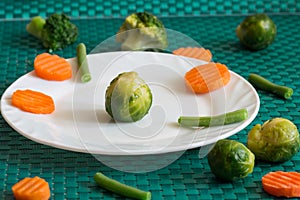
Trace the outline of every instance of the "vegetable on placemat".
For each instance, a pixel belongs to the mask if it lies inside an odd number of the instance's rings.
[[[16,90],[12,95],[12,105],[24,111],[29,112],[36,114],[48,114],[52,113],[55,109],[55,105],[53,99],[49,96],[41,92],[40,92],[27,89],[25,90]]]
[[[212,150],[209,152],[207,157],[210,168],[213,174],[218,178],[225,181],[234,181],[245,177],[252,173],[254,167],[255,159],[254,155],[246,146],[241,143],[234,140],[222,139],[217,142],[214,146]]]
[[[262,184],[264,191],[274,196],[281,197],[285,197],[289,198],[300,197],[300,173],[296,172],[292,172],[274,171],[276,172],[271,172],[267,174],[262,177]]]
[[[258,50],[263,49],[270,45],[274,40],[277,32],[275,23],[272,20],[272,19],[265,14],[254,14],[247,17],[237,26],[236,30],[236,34],[242,44],[247,48],[251,50]]]
[[[192,68],[191,70],[186,73],[184,78],[185,78],[186,83],[193,92],[198,93],[208,93],[223,87],[229,83],[230,79],[230,73],[226,65],[219,63],[209,62],[209,63]]]
[[[132,72],[125,72],[121,73],[116,77],[112,80],[106,91],[105,98],[105,105],[107,113],[116,121],[130,122],[134,122],[139,120],[143,118],[148,112],[152,104],[152,95],[151,91],[149,87],[141,77],[135,72],[131,71]]]
[[[272,83],[272,82],[257,74],[251,73],[248,78],[248,80],[255,88],[260,89],[264,91],[270,92],[279,96],[280,97],[287,99],[291,97],[293,94],[293,89],[289,87]]]
[[[210,50],[206,49],[205,49],[202,47],[182,47],[173,51],[174,56],[175,55],[179,55],[194,58],[209,62],[210,62],[212,58],[212,54]]]
[[[78,29],[76,25],[71,22],[69,17],[64,14],[58,14],[56,13],[49,16],[46,20],[39,16],[33,17],[26,27],[27,32],[34,36],[42,42],[43,46],[49,50],[49,51],[62,49],[76,41],[78,34]]]
[[[150,200],[151,198],[151,192],[147,191],[143,191],[139,189],[127,185],[119,182],[106,176],[100,172],[98,172],[94,175],[94,179],[96,183],[100,186],[105,189],[123,196],[128,197],[135,199],[144,200]]]
[[[165,49],[168,45],[167,36],[166,31],[162,22],[154,15],[150,13],[146,12],[137,12],[133,13],[127,17],[121,26],[116,36],[116,41],[121,43],[121,50],[147,50],[151,49],[153,50],[157,49],[160,51]]]
[[[248,113],[247,109],[240,109],[234,111],[219,115],[211,116],[202,116],[198,117],[190,116],[180,116],[178,119],[178,123],[183,126],[188,127],[203,127],[218,126],[236,123],[239,122],[246,120],[248,117]]]
[[[59,55],[52,55],[48,53],[44,53],[37,55],[34,61],[34,66],[35,72],[37,76],[46,80],[61,81],[63,81],[71,78],[72,76],[72,68],[69,62],[63,58],[58,56]]]
[[[36,176],[32,178],[28,177],[27,177],[23,179],[17,183],[12,187],[12,191],[16,200],[47,200],[49,199],[51,195],[49,185],[45,180],[39,177]]]
[[[81,81],[84,82],[89,82],[91,79],[91,74],[90,74],[88,62],[86,54],[86,47],[84,43],[79,43],[76,49],[77,61],[79,69],[79,73],[81,74]]]
[[[295,124],[289,120],[284,118],[273,118],[273,119],[266,121],[263,125],[257,124],[249,131],[248,136],[247,145],[250,150],[254,153],[256,158],[260,160],[272,162],[283,162],[289,160],[298,152],[300,148],[300,144],[299,133],[297,128]]]

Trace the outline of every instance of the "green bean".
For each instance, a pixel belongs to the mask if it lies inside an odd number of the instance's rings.
[[[248,80],[255,88],[265,91],[270,92],[279,96],[280,97],[287,99],[291,97],[293,94],[293,89],[285,86],[280,85],[273,83],[261,76],[257,74],[253,74],[253,73],[249,75]]]
[[[88,61],[86,55],[86,48],[84,43],[79,43],[76,49],[77,55],[77,60],[79,68],[79,72],[81,73],[81,81],[83,82],[87,82],[91,80],[91,75],[89,70]]]
[[[147,191],[143,191],[139,189],[126,185],[117,181],[106,176],[100,172],[98,172],[94,175],[94,179],[97,184],[105,189],[123,196],[128,197],[135,199],[146,200],[150,200],[151,198],[151,192]]]
[[[248,118],[248,113],[247,109],[240,109],[234,111],[219,115],[213,116],[200,116],[195,117],[189,116],[180,116],[178,119],[178,123],[183,126],[190,127],[202,127],[217,126],[230,124],[239,122],[243,121]]]

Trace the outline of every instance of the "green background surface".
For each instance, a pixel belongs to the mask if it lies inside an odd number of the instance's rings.
[[[39,42],[29,36],[25,29],[30,17],[37,15],[46,16],[54,12],[64,12],[71,16],[74,23],[78,26],[80,33],[78,40],[72,45],[56,53],[67,58],[74,57],[76,45],[81,42],[85,43],[88,51],[92,50],[96,45],[115,34],[126,15],[135,11],[147,10],[159,16],[167,28],[182,32],[213,52],[213,60],[224,63],[233,71],[246,78],[252,72],[261,74],[273,82],[290,86],[295,90],[292,99],[285,100],[264,92],[258,91],[261,102],[261,106],[258,115],[250,125],[230,138],[246,143],[248,131],[257,123],[261,123],[273,117],[284,117],[291,120],[300,128],[300,96],[299,92],[300,82],[300,18],[299,14],[300,2],[295,0],[287,1],[236,1],[207,0],[193,1],[189,0],[171,1],[97,1],[87,0],[55,2],[56,1],[6,1],[0,1],[0,89],[1,95],[8,86],[20,77],[33,69],[31,63],[37,54],[45,51]],[[225,183],[218,181],[210,171],[206,158],[202,159],[198,158],[199,148],[186,151],[180,158],[168,166],[153,172],[139,174],[122,172],[108,167],[102,164],[91,155],[62,150],[36,143],[22,136],[12,129],[0,115],[0,199],[13,199],[11,186],[26,176],[39,176],[45,178],[49,183],[51,190],[51,199],[124,199],[124,198],[106,191],[96,186],[93,180],[93,176],[97,171],[101,171],[108,176],[127,184],[145,190],[150,190],[154,200],[189,199],[275,199],[262,190],[261,177],[267,173],[274,170],[295,171],[300,171],[300,157],[299,153],[289,161],[278,164],[271,164],[257,161],[253,173],[246,178],[233,183]],[[240,45],[235,35],[235,28],[247,15],[256,12],[267,12],[277,26],[277,36],[273,44],[266,49],[255,52],[248,51]]]
[[[259,12],[272,13],[299,13],[300,9],[299,0],[226,0],[199,0],[195,1],[191,0],[129,0],[125,1],[113,0],[76,0],[78,1],[70,0],[59,1],[51,0],[34,0],[16,1],[4,0],[0,2],[1,9],[0,12],[0,18],[29,18],[36,15],[47,16],[55,12],[64,12],[70,16],[83,18],[90,17],[123,17],[135,11],[148,11],[160,16],[171,16],[175,17],[180,16],[220,15],[246,14]]]

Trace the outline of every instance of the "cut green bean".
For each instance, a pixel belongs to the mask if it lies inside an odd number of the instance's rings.
[[[278,96],[286,99],[290,98],[293,94],[293,89],[285,86],[280,85],[273,83],[261,76],[257,74],[251,73],[248,78],[248,80],[255,88],[278,95]]]
[[[106,176],[100,172],[98,172],[94,175],[94,179],[97,184],[105,189],[115,193],[123,196],[128,197],[135,199],[144,200],[150,200],[151,198],[151,192],[148,191],[144,191],[127,185],[119,182]]]
[[[76,49],[77,55],[77,60],[79,68],[79,71],[81,75],[81,81],[84,82],[89,82],[91,79],[91,75],[89,69],[88,62],[86,54],[86,48],[84,43],[79,43]]]
[[[236,123],[239,122],[246,120],[248,117],[248,113],[247,109],[241,109],[234,111],[219,115],[213,116],[202,116],[198,117],[188,116],[180,116],[178,119],[178,123],[183,126],[188,127],[203,127],[218,126]]]

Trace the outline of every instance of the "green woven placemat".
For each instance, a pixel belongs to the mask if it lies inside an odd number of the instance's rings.
[[[78,1],[68,0],[60,1],[56,0],[45,1],[47,0],[19,1],[15,1],[5,0],[0,2],[0,18],[7,18],[5,19],[18,18],[27,19],[36,15],[47,16],[55,12],[63,12],[73,17],[79,17],[83,18],[88,17],[123,17],[137,11],[148,11],[160,16],[189,16],[212,15],[220,15],[245,14],[261,12],[270,13],[300,13],[300,5],[298,0],[241,0],[199,0],[195,1],[189,0],[169,0],[165,1],[153,0],[131,0],[127,1],[111,0],[82,0]]]
[[[12,199],[11,186],[24,177],[37,175],[43,177],[49,182],[53,199],[125,199],[116,195],[103,190],[96,186],[93,180],[93,175],[99,170],[109,176],[127,184],[146,190],[150,190],[155,200],[168,199],[274,199],[262,190],[261,183],[261,177],[268,172],[275,170],[300,171],[300,153],[291,160],[281,164],[272,164],[257,162],[252,174],[242,180],[232,183],[222,183],[216,180],[214,176],[210,171],[206,158],[202,159],[198,158],[199,149],[189,150],[172,164],[164,168],[150,173],[134,174],[114,170],[100,163],[92,155],[66,151],[46,146],[31,141],[16,133],[0,116],[0,199]],[[284,117],[291,120],[300,128],[300,99],[298,89],[300,85],[300,49],[298,48],[300,39],[300,26],[299,15],[289,16],[271,15],[278,27],[278,34],[274,43],[266,49],[256,52],[247,51],[241,47],[235,35],[235,26],[244,18],[239,16],[172,18],[161,18],[167,28],[183,32],[196,40],[206,48],[210,49],[214,56],[214,60],[225,64],[232,70],[246,78],[250,72],[260,73],[276,83],[289,85],[295,92],[293,98],[289,100],[282,100],[273,95],[258,91],[261,101],[261,107],[257,117],[248,127],[230,138],[245,143],[247,138],[247,133],[253,125],[274,117]],[[26,33],[25,28],[27,21],[0,21],[0,93],[2,94],[7,87],[20,76],[32,70],[32,62],[36,54],[45,51],[40,44]],[[77,42],[73,45],[56,53],[65,57],[73,57],[75,53],[74,49],[79,42],[85,42],[89,51],[97,44],[114,34],[122,22],[122,19],[87,19],[73,21],[79,26],[80,34]]]

